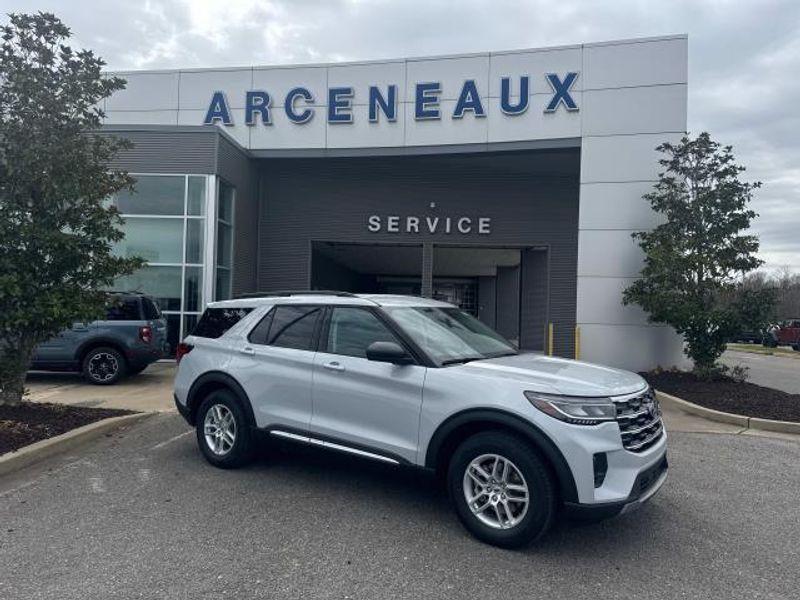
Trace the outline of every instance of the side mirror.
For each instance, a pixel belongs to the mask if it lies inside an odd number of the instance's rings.
[[[415,362],[413,358],[406,350],[396,343],[392,342],[377,341],[370,344],[366,351],[366,356],[369,361],[385,362],[400,365],[404,365],[411,364]]]

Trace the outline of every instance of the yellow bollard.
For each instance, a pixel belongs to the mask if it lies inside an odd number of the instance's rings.
[[[580,360],[580,327],[576,325],[575,328],[575,360]]]
[[[553,323],[549,323],[548,328],[548,355],[553,357],[553,336],[554,330]]]

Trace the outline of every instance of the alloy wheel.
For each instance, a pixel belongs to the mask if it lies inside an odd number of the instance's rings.
[[[96,381],[101,382],[106,382],[112,379],[119,371],[119,364],[117,358],[112,354],[108,352],[98,352],[91,357],[88,366],[88,371],[91,378]]]
[[[225,404],[213,404],[206,413],[204,421],[204,435],[207,446],[216,456],[223,456],[229,453],[235,444],[236,438],[236,423],[235,418],[231,410]]]
[[[521,471],[512,461],[498,454],[483,454],[471,461],[465,471],[463,478],[463,492],[468,506],[473,515],[484,524],[495,529],[509,529],[519,524],[527,513],[530,501],[529,488]]]

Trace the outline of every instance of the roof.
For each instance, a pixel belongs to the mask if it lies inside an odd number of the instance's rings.
[[[276,304],[318,304],[348,306],[403,306],[452,307],[452,304],[436,300],[414,296],[381,294],[357,294],[339,295],[335,293],[305,293],[299,292],[294,294],[268,295],[219,301],[207,305],[212,308],[243,308]]]

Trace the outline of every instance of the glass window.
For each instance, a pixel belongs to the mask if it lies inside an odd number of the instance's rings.
[[[129,275],[121,277],[116,280],[114,288],[119,290],[134,291],[146,293],[154,298],[163,311],[181,311],[181,267],[163,266],[147,266]]]
[[[188,181],[188,189],[187,214],[200,216],[205,214],[205,185],[206,187],[205,177],[197,176],[189,176]]]
[[[144,316],[146,320],[156,320],[161,318],[160,310],[156,303],[147,297],[142,297],[142,305],[144,312]]]
[[[183,311],[198,312],[202,309],[201,305],[202,291],[202,267],[193,267],[185,266],[184,299],[184,304]]]
[[[119,192],[113,197],[113,203],[121,214],[158,215],[184,215],[184,201],[186,180],[185,176],[134,176],[136,180],[133,193],[125,191]]]
[[[165,318],[167,322],[167,337],[168,353],[170,356],[174,356],[180,337],[180,332],[181,318],[180,314],[166,314]]]
[[[366,358],[366,350],[373,342],[380,341],[393,342],[397,343],[397,339],[383,323],[370,311],[357,308],[334,308],[332,312],[328,334],[327,352],[337,354],[362,358]]]
[[[225,267],[231,267],[231,253],[232,247],[231,240],[231,227],[222,223],[218,223],[217,242],[217,265]]]
[[[187,219],[186,240],[186,263],[203,264],[204,231],[205,221],[202,219]]]
[[[231,294],[230,292],[231,288],[231,274],[229,270],[218,266],[216,276],[216,290],[215,299],[220,300],[229,299]]]
[[[107,309],[106,320],[112,321],[133,320],[141,320],[138,298],[132,297],[125,298],[117,296],[117,297],[112,296],[109,301],[109,305]]]
[[[114,252],[118,255],[126,257],[138,256],[151,263],[175,263],[179,264],[183,262],[183,219],[169,219],[132,217],[125,219],[122,229],[126,236],[115,245]]]
[[[461,363],[471,360],[516,354],[517,350],[511,343],[476,318],[456,308],[420,307],[400,307],[387,309],[392,318],[415,342],[441,364]]]
[[[252,310],[252,308],[246,307],[240,308],[212,308],[206,309],[197,325],[191,333],[191,335],[215,339],[221,336]]]
[[[266,344],[269,330],[270,328],[275,310],[270,310],[253,329],[248,336],[249,341],[256,344]]]
[[[219,193],[218,215],[218,219],[226,222],[231,223],[233,218],[233,205],[234,187],[224,182],[220,182]]]
[[[297,306],[288,305],[276,307],[267,341],[269,345],[281,347],[308,350],[312,348],[313,335],[317,318],[321,311],[321,307]]]

